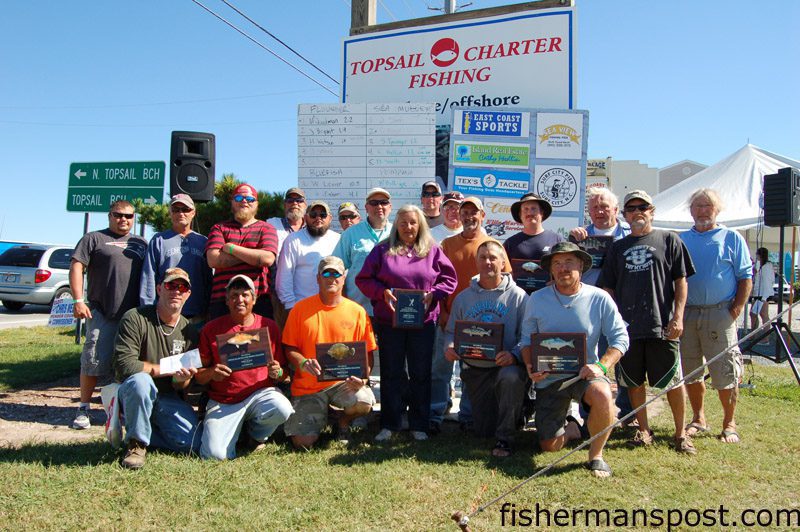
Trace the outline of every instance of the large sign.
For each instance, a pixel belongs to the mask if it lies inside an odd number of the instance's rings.
[[[109,162],[75,163],[70,164],[67,203],[67,212],[107,212],[113,201],[141,199],[147,204],[160,203],[163,197],[165,174],[165,164],[162,160],[151,162]]]
[[[532,10],[497,16],[361,35],[344,39],[342,102],[407,101],[436,101],[437,124],[450,125],[453,108],[529,107],[572,109],[575,101],[575,12],[573,7]],[[485,125],[497,128],[502,123],[491,117],[480,117]],[[482,131],[472,130],[463,133],[495,134],[490,128]],[[514,135],[513,125],[501,133]]]

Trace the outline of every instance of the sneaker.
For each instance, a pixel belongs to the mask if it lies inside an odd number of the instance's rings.
[[[128,448],[121,464],[125,468],[135,470],[142,468],[144,466],[146,453],[146,446],[137,440],[131,439],[128,444]]]
[[[415,441],[423,441],[428,440],[428,436],[426,432],[420,431],[411,431],[411,434]]]
[[[652,445],[654,441],[653,436],[653,432],[654,431],[650,430],[646,432],[641,430],[636,430],[636,431],[632,439],[628,441],[628,445],[635,447],[647,447]]]
[[[80,430],[89,428],[91,424],[89,416],[89,407],[79,407],[77,411],[76,416],[73,421],[72,426],[73,430],[74,429]]]
[[[392,438],[394,434],[391,430],[387,429],[383,429],[375,436],[374,441],[377,442],[383,442],[387,441]]]
[[[690,437],[686,436],[681,438],[674,438],[674,448],[676,452],[691,455],[696,455],[697,451],[692,442]]]

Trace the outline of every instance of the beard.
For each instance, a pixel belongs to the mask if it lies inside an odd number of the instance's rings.
[[[238,211],[234,213],[234,219],[241,224],[244,224],[254,218],[254,217],[251,213],[242,211]]]
[[[321,237],[326,233],[330,226],[314,227],[307,225],[306,228],[310,235],[314,237]]]
[[[303,214],[301,210],[297,209],[292,209],[294,210],[289,210],[286,214],[286,219],[293,223],[296,222],[302,218]]]

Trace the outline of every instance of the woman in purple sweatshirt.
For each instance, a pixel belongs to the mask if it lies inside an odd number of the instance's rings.
[[[381,430],[374,440],[379,442],[388,440],[400,429],[402,412],[405,407],[402,396],[403,389],[410,388],[409,427],[415,440],[425,440],[429,429],[431,386],[431,367],[435,327],[439,311],[439,303],[455,290],[457,282],[455,268],[432,238],[423,212],[415,205],[406,205],[399,210],[390,236],[372,249],[355,281],[357,286],[371,301],[374,311],[374,326],[379,345],[381,382]],[[425,309],[423,328],[394,328],[393,321],[397,299],[393,293],[393,289],[407,289],[422,290]]]

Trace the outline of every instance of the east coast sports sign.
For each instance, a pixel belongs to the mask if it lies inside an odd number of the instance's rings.
[[[342,102],[370,102],[389,101],[436,102],[437,124],[448,123],[455,107],[541,107],[572,109],[575,95],[575,7],[564,8],[526,11],[498,16],[350,37],[344,40]]]

